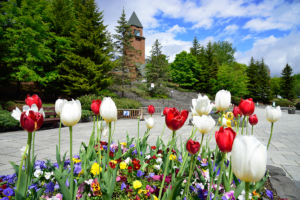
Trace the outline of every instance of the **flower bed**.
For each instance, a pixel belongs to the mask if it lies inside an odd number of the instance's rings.
[[[93,102],[91,107],[97,118],[97,124],[94,117],[94,127],[88,144],[81,143],[79,155],[66,159],[66,154],[60,155],[60,138],[56,150],[56,162],[44,161],[36,161],[34,155],[34,136],[43,119],[43,114],[35,104],[28,105],[22,113],[17,110],[13,112],[12,116],[20,121],[21,125],[28,133],[28,139],[27,146],[23,149],[21,167],[12,162],[16,174],[0,177],[0,194],[3,199],[50,199],[54,200],[97,199],[220,199],[260,199],[266,192],[263,186],[268,177],[266,169],[267,148],[255,137],[243,130],[239,132],[239,126],[231,129],[231,113],[224,113],[230,104],[230,93],[226,91],[220,91],[216,96],[215,106],[219,111],[222,126],[218,131],[204,139],[205,134],[210,133],[216,125],[215,121],[209,116],[212,106],[206,96],[199,96],[194,106],[193,119],[194,126],[187,141],[182,141],[180,136],[176,136],[176,131],[182,127],[188,117],[188,111],[184,110],[180,112],[175,108],[165,108],[166,126],[173,131],[167,144],[161,139],[165,131],[157,139],[155,146],[150,146],[147,141],[155,122],[152,117],[146,120],[148,129],[143,135],[131,138],[127,134],[126,141],[112,141],[113,130],[112,132],[111,122],[116,120],[116,106],[110,98],[104,98],[103,102]],[[70,155],[72,155],[72,128],[80,120],[81,106],[79,101],[60,101],[56,105],[57,111],[60,115],[62,123],[70,128]],[[253,126],[259,122],[254,114],[255,107],[252,99],[242,100],[239,106],[240,111],[238,118],[245,114],[244,121],[249,117],[250,124]],[[280,108],[266,107],[267,119],[273,124],[280,118],[281,114]],[[217,148],[212,150],[208,147],[213,136],[216,140]],[[151,116],[154,112],[155,108],[151,107],[147,110]],[[101,136],[108,134],[108,141],[102,141]],[[98,120],[100,115],[105,121]],[[200,136],[202,140],[195,141]],[[226,120],[224,126],[222,120]],[[269,143],[272,135],[271,131]],[[227,155],[231,151],[231,156]],[[271,195],[269,190],[267,195]]]

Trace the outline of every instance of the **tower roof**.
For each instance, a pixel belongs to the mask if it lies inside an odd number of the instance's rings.
[[[133,12],[127,24],[133,25],[137,27],[143,28],[143,27],[137,16],[135,12]]]

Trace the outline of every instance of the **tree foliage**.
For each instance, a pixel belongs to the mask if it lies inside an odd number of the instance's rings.
[[[288,63],[282,71],[281,76],[282,74],[281,81],[281,90],[284,97],[290,100],[294,98],[295,96],[294,90],[295,84],[295,77],[292,76],[293,72],[293,70]]]
[[[168,57],[162,53],[161,49],[162,47],[158,40],[159,39],[157,39],[152,47],[152,49],[150,52],[151,55],[147,58],[147,63],[145,67],[145,74],[147,79],[148,87],[150,87],[150,84],[154,82],[155,86],[151,91],[152,95],[157,94],[164,94],[166,93],[165,86],[168,79],[169,74],[169,70]]]
[[[187,51],[182,51],[182,52],[178,54],[177,53],[174,61],[171,65],[171,69],[172,69],[171,75],[173,80],[173,82],[180,84],[180,86],[186,87],[187,88],[191,88],[196,85],[199,84],[204,81],[204,80],[201,75],[201,67],[198,63],[196,59],[196,57],[191,54],[186,52]]]
[[[281,77],[279,77],[275,76],[271,78],[270,81],[270,86],[271,94],[273,97],[279,95],[281,95],[281,91],[280,87],[281,83]]]

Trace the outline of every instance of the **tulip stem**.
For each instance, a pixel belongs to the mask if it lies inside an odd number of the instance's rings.
[[[224,165],[224,161],[226,154],[227,153],[222,153],[222,155],[221,166],[219,175],[217,183],[217,188],[215,194],[214,200],[215,200],[217,195],[218,195],[219,187],[221,182],[223,169]]]
[[[236,131],[238,135],[239,131],[240,119],[240,114],[238,114],[237,127]]]
[[[223,125],[222,121],[223,123],[223,111],[219,112],[221,113],[221,120],[220,127],[224,126]]]
[[[273,130],[273,121],[271,124],[271,134],[268,142],[267,149],[268,150],[272,136]]]
[[[59,154],[61,149],[61,147],[60,149],[61,145],[61,119],[60,117],[60,121],[59,132]]]
[[[194,156],[196,155],[191,155],[191,162],[190,166],[189,175],[188,181],[185,188],[183,193],[183,197],[187,196],[187,194],[186,194],[189,188],[190,182],[191,177],[193,168]]]
[[[32,159],[34,159],[34,148],[35,136],[35,132],[34,130],[32,141]]]
[[[30,156],[31,146],[32,136],[32,132],[28,132],[28,139],[27,143],[28,147],[28,154],[26,159],[27,163],[28,164],[24,166],[26,166],[25,169],[26,170],[27,170],[26,180],[25,184],[25,188],[28,188],[28,180],[29,176],[30,164]],[[26,189],[25,192],[24,196],[26,196],[26,191],[27,193]]]
[[[96,125],[97,131],[97,138],[96,142],[98,143],[99,137],[98,124],[98,114],[97,116],[97,127]]]
[[[252,126],[252,136],[253,134],[253,124]]]
[[[245,199],[248,200],[249,200],[249,192],[250,186],[250,182],[245,182]]]
[[[139,138],[140,140],[139,135],[139,121],[140,121],[138,116],[138,132],[137,145],[137,150],[138,156],[140,156],[140,152],[139,143],[140,141]]]
[[[23,162],[25,158],[26,154],[27,151],[29,146],[27,142],[27,144],[25,150],[22,157],[21,163],[19,167],[19,170],[17,182],[17,192],[15,194],[16,199],[18,199],[17,197],[19,193],[19,189],[21,177],[22,170],[23,164]],[[28,136],[29,138],[29,134],[28,132]]]
[[[247,120],[246,131],[246,135],[248,135],[248,128],[249,120],[249,116],[247,116]]]
[[[172,134],[172,139],[171,146],[166,159],[167,159],[167,162],[165,167],[163,180],[161,185],[158,199],[161,200],[162,191],[164,186],[165,179],[168,171],[168,167],[171,153],[172,151],[174,140],[176,133],[174,130]]]
[[[111,140],[110,142],[111,138],[111,122],[108,122],[109,128],[109,136],[108,140],[107,153],[108,158],[109,158],[110,148]],[[109,159],[106,161],[109,162]]]
[[[246,117],[245,115],[243,121],[242,126],[242,130],[241,134],[243,135],[244,124],[245,118]]]
[[[73,197],[74,192],[73,191],[73,181],[74,183],[73,176],[74,171],[73,164],[72,145],[72,126],[69,126],[70,138],[70,164],[71,168],[70,181],[69,179],[70,185],[71,199],[75,199]]]
[[[165,129],[166,124],[164,124],[164,127],[160,138],[161,138],[162,141],[162,137]]]

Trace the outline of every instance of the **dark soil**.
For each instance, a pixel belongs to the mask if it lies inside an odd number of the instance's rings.
[[[271,184],[269,178],[268,178],[263,187],[267,190],[269,190],[273,192],[273,200],[279,200],[282,199],[278,196],[277,195],[276,191],[273,189]],[[270,200],[272,199],[265,194],[262,196],[267,199],[271,199]]]

